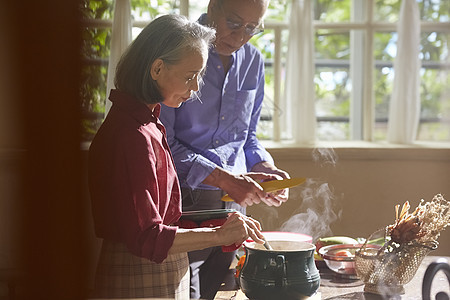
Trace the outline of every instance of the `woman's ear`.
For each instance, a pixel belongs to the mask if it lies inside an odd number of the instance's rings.
[[[161,73],[163,66],[164,68],[164,64],[163,60],[162,60],[158,58],[152,63],[150,71],[151,72],[151,76],[153,80],[157,80],[159,77]]]

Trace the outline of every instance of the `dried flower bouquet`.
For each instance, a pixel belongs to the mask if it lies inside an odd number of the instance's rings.
[[[364,244],[356,254],[356,268],[358,275],[365,284],[365,291],[385,295],[392,295],[404,293],[403,285],[410,281],[415,274],[423,258],[432,250],[436,249],[438,245],[438,238],[440,234],[446,227],[450,225],[450,203],[440,194],[434,196],[432,200],[427,202],[422,199],[416,209],[410,214],[410,205],[407,200],[403,205],[401,211],[399,205],[395,205],[395,222],[384,229],[378,231],[371,235],[368,240],[372,240],[378,237],[377,235],[383,235],[385,240],[385,244],[377,250],[366,248]]]

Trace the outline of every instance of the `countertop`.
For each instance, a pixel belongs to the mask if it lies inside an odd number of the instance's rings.
[[[384,298],[381,296],[364,292],[364,285],[362,281],[341,278],[335,275],[325,266],[319,265],[319,269],[321,277],[321,284],[317,293],[313,296],[305,299],[321,299],[325,300],[338,299],[375,300],[383,299],[422,300],[422,285],[424,274],[429,264],[441,258],[446,259],[450,264],[450,257],[426,256],[412,280],[404,286],[405,290],[405,294],[388,298]],[[249,300],[241,290],[240,292],[232,277],[229,282],[225,282],[222,288],[217,294],[215,299],[220,300]],[[435,294],[442,291],[450,295],[450,287],[446,275],[440,270],[434,278],[432,286],[432,300]]]

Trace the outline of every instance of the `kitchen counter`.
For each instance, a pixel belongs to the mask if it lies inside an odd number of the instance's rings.
[[[366,293],[364,293],[364,285],[362,281],[358,280],[353,280],[341,278],[337,276],[325,266],[321,265],[319,269],[321,277],[321,284],[318,291],[315,296],[306,299],[320,299],[324,300],[341,299],[372,300],[387,299],[378,295]],[[429,264],[440,258],[445,258],[450,264],[450,257],[426,256],[412,280],[404,286],[406,294],[399,296],[392,297],[388,299],[415,300],[422,300],[422,285],[424,274]],[[235,283],[234,278],[230,278],[216,295],[215,299],[219,300],[249,300]],[[450,287],[446,275],[441,271],[436,274],[433,281],[432,288],[432,299],[435,294],[442,291],[450,295]]]

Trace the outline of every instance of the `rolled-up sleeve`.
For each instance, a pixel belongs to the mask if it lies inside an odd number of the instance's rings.
[[[137,133],[128,135],[129,140],[122,143],[122,147],[126,163],[123,165],[127,168],[123,171],[124,176],[121,186],[127,189],[122,191],[124,199],[130,199],[124,203],[123,227],[130,226],[124,234],[131,252],[156,262],[162,262],[166,257],[175,237],[177,228],[167,224],[176,220],[177,209],[172,202],[179,192],[174,169],[169,168],[172,162],[169,152],[151,136],[143,135]],[[126,184],[123,184],[125,180],[128,180],[129,191]],[[171,215],[174,219],[170,219]]]

